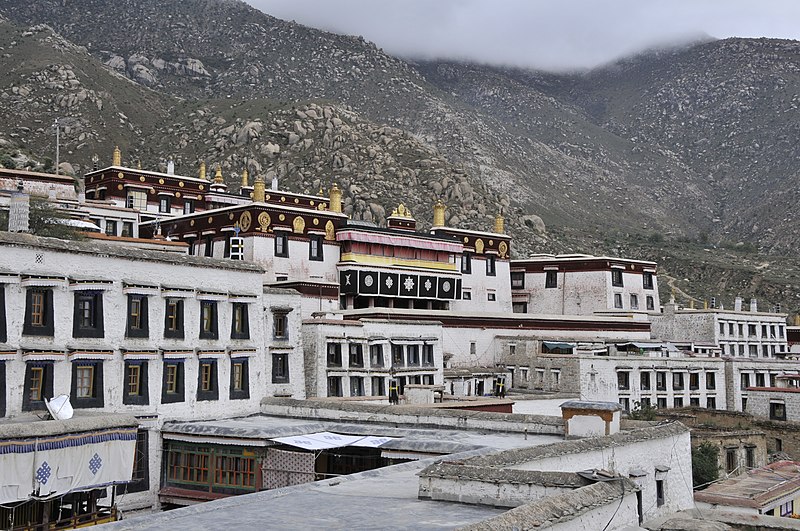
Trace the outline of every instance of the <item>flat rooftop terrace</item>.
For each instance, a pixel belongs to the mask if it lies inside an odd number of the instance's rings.
[[[239,441],[253,441],[325,431],[344,434],[395,437],[384,448],[442,455],[322,481],[217,500],[165,512],[142,515],[110,524],[108,529],[149,530],[174,529],[215,530],[228,528],[293,529],[453,529],[476,523],[503,513],[503,509],[440,501],[420,500],[418,472],[443,459],[458,459],[489,454],[503,450],[536,446],[562,441],[564,437],[556,435],[535,435],[500,431],[405,427],[383,423],[330,421],[255,414],[249,417],[219,420],[166,423],[163,428],[164,438],[177,437],[211,442],[222,438]]]

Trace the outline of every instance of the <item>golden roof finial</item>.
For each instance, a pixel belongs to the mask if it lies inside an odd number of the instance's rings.
[[[142,169],[142,164],[140,158],[137,162],[137,169],[140,170]]]
[[[329,209],[331,212],[342,213],[342,193],[337,184],[335,182],[329,193]]]
[[[245,168],[242,173],[241,182],[241,186],[244,188],[249,187],[249,173],[247,169],[248,168]]]
[[[257,175],[255,179],[253,193],[253,200],[256,202],[266,202],[265,185],[262,175]]]
[[[495,218],[494,223],[494,232],[500,234],[504,234],[504,218],[502,214],[502,207]]]
[[[434,205],[433,210],[433,227],[445,227],[445,211],[446,207],[444,203],[441,199],[438,199]]]
[[[201,161],[199,169],[199,178],[203,180],[206,180],[206,163],[203,161]]]
[[[224,181],[221,169],[221,165],[217,165],[215,174],[214,179],[214,183],[218,184],[222,184],[225,182]]]
[[[113,152],[112,165],[113,166],[117,166],[117,167],[121,166],[121,152],[119,146],[115,146],[115,148]]]

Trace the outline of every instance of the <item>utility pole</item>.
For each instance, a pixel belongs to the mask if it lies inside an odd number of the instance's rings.
[[[60,133],[59,118],[55,118],[54,126],[56,133],[56,145],[55,168],[55,174],[57,175],[59,174],[60,156]]]

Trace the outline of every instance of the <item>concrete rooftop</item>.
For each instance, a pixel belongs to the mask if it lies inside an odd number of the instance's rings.
[[[229,528],[292,529],[452,529],[479,522],[502,513],[503,509],[418,499],[418,472],[443,458],[431,457],[425,459],[313,483],[233,497],[165,512],[138,516],[108,525],[108,529],[149,530],[173,529],[214,530]],[[198,421],[164,424],[164,434],[197,435],[200,439],[221,437],[260,439],[325,431],[347,434],[380,435],[400,438],[389,443],[393,449],[406,449],[422,452],[451,452],[447,459],[457,459],[489,454],[501,450],[542,445],[563,440],[559,435],[527,435],[513,433],[417,428],[399,428],[384,424],[309,420],[258,415],[244,418],[209,421]]]

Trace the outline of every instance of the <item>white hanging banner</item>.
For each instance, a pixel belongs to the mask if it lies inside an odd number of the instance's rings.
[[[0,503],[23,501],[34,497],[42,499],[63,495],[72,492],[130,482],[132,477],[137,431],[136,427],[122,427],[87,432],[21,439],[7,439],[0,442]]]

